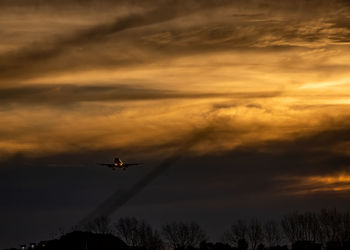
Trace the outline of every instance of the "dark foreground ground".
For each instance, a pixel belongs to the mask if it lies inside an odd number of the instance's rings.
[[[32,243],[27,246],[23,245],[18,248],[4,249],[5,250],[15,250],[19,249],[23,250],[27,249],[44,250],[115,250],[119,249],[121,250],[125,249],[142,250],[159,250],[164,249],[187,250],[195,249],[204,250],[245,250],[249,249],[258,250],[286,250],[290,249],[295,250],[350,250],[350,242],[346,242],[342,244],[335,242],[328,242],[325,247],[320,244],[309,241],[298,241],[293,243],[291,247],[285,246],[266,247],[262,244],[260,244],[254,248],[248,246],[248,243],[244,240],[239,240],[237,246],[233,247],[228,244],[218,242],[216,243],[207,242],[203,241],[196,247],[193,246],[181,247],[176,248],[162,244],[150,246],[129,246],[119,238],[111,234],[101,234],[79,231],[75,231],[64,235],[58,239],[43,241],[37,244]]]

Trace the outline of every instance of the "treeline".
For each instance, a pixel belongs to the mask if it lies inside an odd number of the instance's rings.
[[[49,250],[64,249],[91,249],[122,249],[163,250],[167,249],[186,250],[194,249],[209,250],[229,249],[244,250],[262,250],[266,249],[275,250],[345,250],[350,250],[350,212],[340,212],[335,209],[324,209],[318,212],[293,212],[285,215],[279,220],[270,220],[262,221],[256,218],[245,220],[240,219],[233,222],[229,228],[223,233],[221,242],[211,243],[207,234],[203,228],[195,222],[176,222],[166,223],[157,229],[146,222],[133,217],[124,217],[113,222],[105,217],[98,218],[79,228],[80,232],[76,231],[62,236],[60,240],[39,243],[34,249],[45,249]]]

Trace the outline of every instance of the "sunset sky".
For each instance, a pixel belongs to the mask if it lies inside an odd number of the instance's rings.
[[[67,230],[118,189],[127,189],[170,155],[181,158],[115,213],[115,217],[133,215],[158,225],[171,220],[196,220],[213,235],[219,235],[229,225],[229,221],[239,217],[275,217],[292,210],[318,209],[323,207],[350,208],[350,3],[346,0],[200,0],[131,0],[0,0],[0,236],[0,248],[49,238],[61,228]],[[111,161],[115,155],[129,161],[144,162],[144,166],[123,172],[100,167],[95,163]]]

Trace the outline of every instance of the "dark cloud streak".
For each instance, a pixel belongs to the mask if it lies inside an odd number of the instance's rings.
[[[84,85],[80,86],[74,85],[51,85],[31,85],[23,87],[9,88],[0,88],[0,103],[7,104],[20,104],[57,105],[70,104],[79,102],[100,101],[127,101],[150,100],[173,99],[186,99],[209,98],[268,98],[280,95],[280,92],[263,92],[247,92],[225,93],[191,92],[185,92],[155,89],[140,87],[133,87],[126,85],[90,85],[92,86]]]
[[[62,71],[91,68],[106,68],[116,66],[132,65],[183,55],[237,49],[251,49],[255,47],[272,49],[281,48],[307,47],[305,43],[313,44],[328,38],[334,42],[347,42],[350,36],[346,33],[328,34],[328,25],[335,27],[343,26],[348,29],[345,16],[334,20],[334,13],[342,7],[342,2],[336,1],[331,1],[334,6],[326,1],[301,1],[297,4],[293,2],[281,4],[277,1],[265,2],[261,3],[262,8],[266,13],[255,13],[258,1],[249,1],[243,5],[243,1],[232,2],[224,0],[220,1],[209,0],[205,1],[190,1],[180,2],[173,0],[171,1],[156,1],[151,4],[142,4],[137,1],[131,4],[140,5],[143,11],[116,18],[114,21],[97,25],[82,31],[78,31],[75,35],[61,38],[54,41],[40,41],[27,47],[0,56],[0,81],[19,79],[44,75],[51,72],[57,73]],[[231,19],[226,19],[224,25],[214,14],[212,25],[205,22],[206,13],[201,17],[203,21],[194,21],[189,27],[177,30],[174,26],[162,25],[156,33],[144,34],[145,27],[170,21],[180,17],[188,16],[209,10],[211,14],[215,13],[215,8],[232,7],[233,13],[243,7],[251,8],[254,13],[246,14],[233,14]],[[298,12],[288,13],[289,9],[304,11],[315,7],[321,13],[316,13],[310,17],[322,24],[315,32],[307,22],[308,18]],[[142,27],[143,31],[137,31],[127,39],[127,44],[117,44],[126,37],[121,32]],[[156,36],[165,31],[169,32],[171,39],[168,44]],[[326,7],[332,7],[331,12],[327,14],[327,18],[323,18]],[[284,13],[285,17],[281,19],[274,15],[279,12]],[[96,51],[90,48],[95,45],[102,47]],[[309,25],[307,31],[302,28]],[[106,46],[110,40],[114,42]],[[138,49],[144,53],[137,53]],[[272,17],[268,17],[271,11]],[[190,26],[196,24],[195,28]],[[39,1],[41,5],[44,1]],[[155,39],[151,39],[155,34]],[[147,54],[144,59],[143,54]],[[109,52],[105,54],[105,50]]]
[[[0,56],[0,79],[6,79],[17,78],[21,76],[31,76],[43,73],[41,68],[45,68],[44,64],[52,59],[61,55],[72,49],[97,43],[103,41],[109,36],[125,30],[142,27],[171,20],[175,18],[189,14],[199,9],[206,9],[220,6],[229,2],[225,0],[217,1],[210,0],[206,1],[193,1],[179,2],[174,0],[163,2],[157,7],[139,14],[131,14],[125,17],[120,18],[110,23],[100,24],[81,32],[79,32],[75,35],[64,39],[60,39],[50,44],[36,44],[35,48],[29,47]]]

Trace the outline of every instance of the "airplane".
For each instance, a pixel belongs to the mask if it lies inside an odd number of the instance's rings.
[[[99,165],[106,166],[110,168],[112,168],[112,170],[115,170],[116,168],[120,168],[124,170],[130,166],[137,165],[141,165],[141,163],[124,163],[120,158],[116,157],[114,159],[114,163],[99,163]]]

